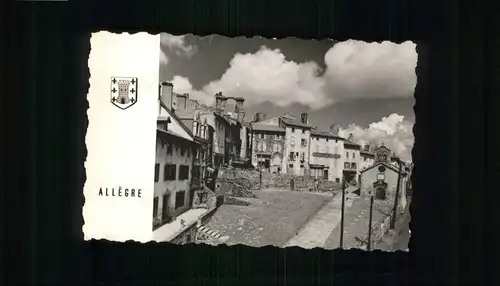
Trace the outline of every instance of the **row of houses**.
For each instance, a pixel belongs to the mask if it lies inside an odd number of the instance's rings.
[[[248,131],[251,135],[251,162],[254,167],[274,173],[284,173],[296,175],[310,175],[319,179],[340,182],[344,175],[349,182],[359,179],[360,172],[374,164],[376,147],[371,145],[362,146],[354,142],[352,134],[347,138],[339,137],[339,126],[335,124],[331,125],[328,131],[322,131],[309,124],[307,113],[302,113],[300,120],[289,114],[267,119],[265,114],[259,112],[248,126]],[[398,158],[393,154],[388,154],[392,164],[397,165]]]
[[[175,94],[171,83],[162,83],[158,103],[157,135],[155,171],[155,193],[153,207],[154,227],[159,227],[169,222],[173,218],[189,210],[197,193],[201,195],[211,171],[225,165],[239,167],[256,168],[266,172],[299,175],[308,175],[325,180],[340,182],[343,176],[349,181],[361,181],[360,173],[374,164],[376,153],[373,146],[362,146],[354,142],[352,136],[345,138],[339,136],[339,125],[332,124],[328,131],[321,131],[309,124],[308,114],[303,113],[299,120],[290,114],[269,118],[263,113],[257,113],[251,122],[244,122],[245,113],[243,108],[244,98],[227,97],[218,92],[215,96],[215,106],[207,106],[189,98],[189,94]],[[398,158],[382,151],[389,160],[395,162]],[[234,105],[233,111],[227,112],[227,104],[230,100]]]

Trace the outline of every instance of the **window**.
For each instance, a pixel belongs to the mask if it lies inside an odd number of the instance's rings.
[[[264,134],[260,134],[260,136],[263,140],[264,138]]]
[[[326,142],[330,141],[329,140],[329,138],[326,138]]]
[[[293,126],[291,130],[293,131],[291,132],[295,132],[295,128]]]
[[[290,152],[289,155],[289,160],[293,161],[295,156],[294,157],[294,153],[292,152]]]
[[[288,167],[291,169],[293,169],[293,164],[289,164]]]
[[[346,158],[349,158],[349,152],[346,152]]]
[[[307,140],[305,139],[301,139],[301,147],[306,147],[307,145]]]
[[[161,164],[157,163],[155,165],[155,170],[154,181],[157,182],[159,181],[159,175],[160,165]]]
[[[185,191],[178,191],[177,193],[176,191],[176,195],[175,208],[177,209],[183,206],[184,206],[185,195]]]
[[[368,158],[364,157],[364,161],[367,161],[367,159]]]
[[[167,143],[167,155],[172,155],[173,150],[173,146],[172,143]]]
[[[182,144],[180,147],[180,153],[181,155],[185,155],[186,149]]]
[[[336,138],[335,143],[338,143],[338,140]]]
[[[158,214],[158,213],[159,198],[158,197],[154,197],[153,206],[153,218],[157,218]]]
[[[176,178],[176,165],[174,164],[166,164],[164,168],[164,181],[168,181],[175,180]]]
[[[349,165],[351,165],[347,162],[345,162],[344,165],[344,169],[349,169]]]
[[[340,182],[340,178],[335,178],[335,182],[338,183]]]
[[[352,169],[356,169],[356,163],[351,163],[351,167]]]
[[[306,133],[305,132],[305,129],[302,129],[302,134]]]
[[[189,179],[189,165],[180,165],[179,168],[179,180],[185,180]]]
[[[353,154],[352,158],[355,159],[356,155],[355,157],[356,154],[353,152]]]
[[[195,121],[193,123],[193,132],[195,136],[198,135],[198,123],[199,122]]]
[[[301,161],[305,161],[305,154],[303,151],[301,154]]]

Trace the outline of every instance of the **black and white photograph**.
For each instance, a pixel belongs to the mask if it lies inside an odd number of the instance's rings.
[[[231,38],[215,35],[202,37],[161,33],[158,102],[155,152],[152,227],[154,240],[177,244],[196,243],[236,245],[241,244],[254,247],[268,246],[334,249],[338,248],[388,251],[407,250],[411,232],[409,228],[412,188],[410,179],[413,167],[411,154],[413,142],[415,70],[417,63],[416,45],[410,41],[405,43],[321,40],[248,38]]]

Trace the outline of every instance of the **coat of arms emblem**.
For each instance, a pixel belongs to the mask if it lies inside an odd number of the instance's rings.
[[[138,79],[134,77],[111,77],[111,92],[110,99],[113,104],[123,110],[129,108],[137,102],[138,84]]]

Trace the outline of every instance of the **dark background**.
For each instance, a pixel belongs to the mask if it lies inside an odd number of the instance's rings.
[[[6,285],[108,285],[118,282],[133,285],[235,285],[311,285],[315,284],[360,285],[480,285],[489,280],[493,284],[495,249],[497,217],[493,214],[498,197],[498,162],[499,144],[494,141],[499,130],[497,114],[498,96],[498,23],[493,22],[495,10],[479,1],[419,1],[399,0],[353,1],[348,0],[328,1],[201,0],[157,1],[126,0],[120,1],[70,0],[66,2],[8,2],[3,24],[7,40],[3,45],[5,102],[16,108],[6,108],[4,174],[7,182],[3,210],[7,210],[3,235],[7,243],[4,248]],[[87,62],[90,46],[90,33],[98,30],[182,34],[208,35],[283,37],[353,39],[372,41],[390,40],[397,42],[411,40],[417,43],[418,60],[414,132],[416,139],[412,157],[416,166],[413,176],[414,195],[411,207],[412,212],[410,253],[394,253],[289,249],[187,245],[120,243],[101,241],[83,242],[82,223],[85,147],[88,76]]]

